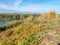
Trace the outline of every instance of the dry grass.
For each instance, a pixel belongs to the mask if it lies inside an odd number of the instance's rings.
[[[57,45],[60,41],[60,19],[58,15],[53,11],[51,11],[51,12],[43,14],[38,17],[37,18],[32,15],[22,21],[24,22],[22,23],[17,26],[12,28],[8,28],[8,29],[2,32],[0,32],[0,45]]]

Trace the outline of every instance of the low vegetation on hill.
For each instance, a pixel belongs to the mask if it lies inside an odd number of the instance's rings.
[[[30,13],[27,17],[23,15],[22,18],[24,19],[21,19],[15,22],[12,22],[8,24],[3,28],[7,28],[5,30],[3,29],[2,33],[1,31],[0,34],[0,45],[58,45],[59,42],[60,44],[60,18],[58,14],[57,15],[55,11],[52,11],[47,13],[42,14],[38,15],[40,14],[35,15],[33,14],[30,15]]]

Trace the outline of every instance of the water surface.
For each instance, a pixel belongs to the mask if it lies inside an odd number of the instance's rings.
[[[0,21],[0,26],[3,26],[11,22],[16,21],[14,20],[3,20],[5,21]]]

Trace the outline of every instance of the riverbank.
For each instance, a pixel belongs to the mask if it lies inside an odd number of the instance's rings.
[[[19,24],[23,23],[23,20],[12,20],[8,21],[3,21],[2,24],[4,24],[0,26],[0,30],[3,31],[7,29],[14,28],[12,27],[17,27],[17,25],[21,25]]]

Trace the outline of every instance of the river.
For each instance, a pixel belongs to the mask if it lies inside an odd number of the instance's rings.
[[[11,22],[15,21],[17,20],[3,20],[5,21],[0,21],[0,26],[3,26]]]

